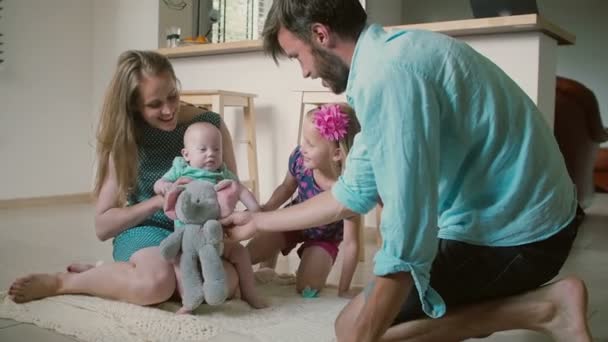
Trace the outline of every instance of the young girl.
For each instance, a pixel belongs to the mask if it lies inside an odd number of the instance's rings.
[[[180,278],[176,266],[162,259],[158,245],[173,230],[173,222],[162,212],[163,196],[154,194],[153,185],[171,166],[173,158],[180,153],[186,128],[191,122],[209,122],[221,130],[225,153],[224,158],[229,168],[236,172],[234,155],[230,136],[219,115],[189,106],[180,106],[177,80],[169,60],[158,53],[147,51],[127,51],[120,56],[115,74],[107,90],[97,132],[97,155],[98,165],[95,189],[97,197],[95,223],[96,234],[102,242],[113,237],[113,255],[115,262],[98,266],[75,264],[68,267],[68,272],[48,274],[34,274],[15,280],[9,290],[9,296],[16,302],[20,303],[60,294],[86,294],[143,305],[155,304],[168,300],[179,286],[175,280]],[[234,296],[239,279],[232,263],[224,262],[227,279],[229,296]],[[244,248],[241,253],[248,253]]]
[[[322,192],[330,189],[341,173],[346,156],[355,136],[360,130],[359,124],[351,108],[341,104],[329,104],[308,112],[303,123],[303,141],[301,146],[296,147],[289,159],[289,169],[282,184],[275,190],[266,204],[262,206],[263,211],[276,210],[297,191],[297,196],[290,204],[300,203]],[[301,259],[296,276],[296,290],[304,295],[314,295],[323,288],[338,253],[338,248],[342,242],[344,258],[339,285],[339,296],[350,297],[350,285],[358,260],[358,227],[360,216],[349,219],[341,220],[327,225],[299,231],[281,232],[261,232],[252,239],[247,247],[250,252],[253,264],[274,258],[279,251],[286,255],[299,244],[298,253]]]

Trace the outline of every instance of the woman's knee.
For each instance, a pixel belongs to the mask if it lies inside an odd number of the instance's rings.
[[[132,291],[138,303],[144,305],[156,304],[170,299],[174,293],[177,285],[175,271],[173,265],[161,258],[159,251],[150,249],[141,253],[135,254],[131,261],[135,264],[136,280],[132,287]]]
[[[166,301],[171,298],[175,291],[176,287],[176,279],[174,271],[171,267],[160,267],[160,268],[150,272],[141,273],[138,280],[134,286],[133,291],[141,305],[148,305],[160,303]]]

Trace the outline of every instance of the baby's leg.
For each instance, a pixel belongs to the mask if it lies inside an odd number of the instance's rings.
[[[265,300],[258,296],[255,289],[255,282],[253,270],[248,250],[238,242],[224,242],[224,253],[223,257],[233,264],[239,279],[240,289],[242,298],[254,308],[258,309],[267,307],[268,305]]]
[[[324,248],[318,245],[305,246],[305,247],[301,256],[301,261],[296,276],[296,290],[300,293],[306,288],[319,291],[323,289],[326,283],[329,274],[333,265],[333,259],[329,252]]]
[[[276,259],[278,253],[286,247],[286,241],[283,233],[278,233],[260,232],[247,244],[247,246],[251,259],[252,266],[261,262],[269,260]]]

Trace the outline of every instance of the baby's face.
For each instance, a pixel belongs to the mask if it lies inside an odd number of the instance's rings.
[[[220,168],[223,163],[222,152],[222,144],[221,133],[216,127],[209,124],[196,124],[193,126],[189,127],[185,134],[184,141],[185,147],[182,153],[186,161],[188,161],[190,166],[197,168],[214,171]]]

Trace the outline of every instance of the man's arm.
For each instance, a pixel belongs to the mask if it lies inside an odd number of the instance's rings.
[[[356,320],[352,331],[353,335],[358,337],[358,341],[377,341],[391,325],[394,319],[397,315],[406,299],[413,285],[411,274],[402,272],[380,277],[375,276],[372,288],[366,299],[364,306]]]

